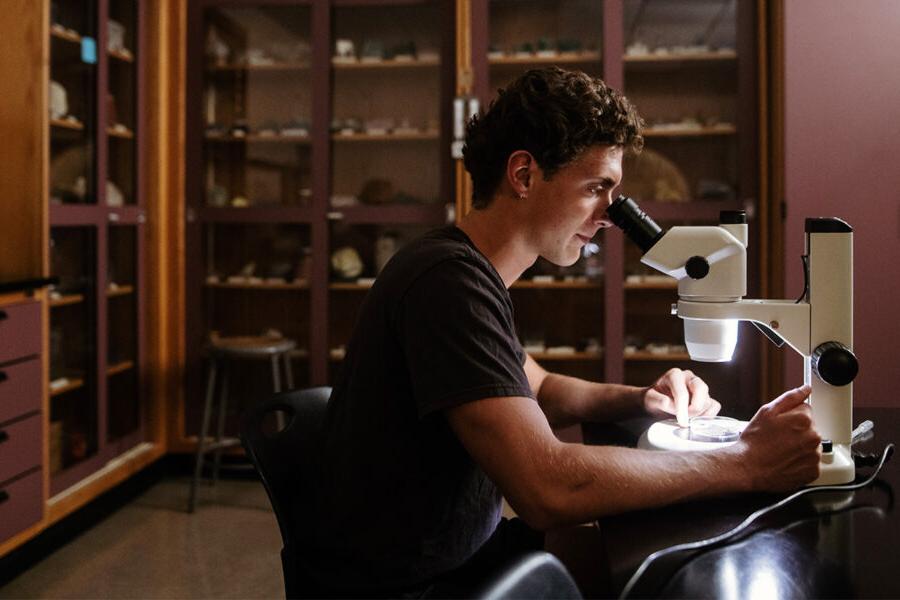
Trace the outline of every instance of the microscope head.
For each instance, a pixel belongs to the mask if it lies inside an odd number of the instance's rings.
[[[742,211],[722,211],[720,226],[676,226],[665,232],[630,198],[620,195],[607,210],[608,217],[644,252],[641,262],[677,280],[679,299],[699,303],[739,302],[746,293],[746,255],[747,233],[746,217]],[[692,360],[708,362],[723,362],[731,359],[737,342],[737,319],[721,319],[711,313],[707,318],[702,313],[698,316],[683,317],[685,343]]]

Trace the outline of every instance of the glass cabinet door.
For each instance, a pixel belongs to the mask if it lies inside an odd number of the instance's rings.
[[[204,339],[232,337],[258,337],[287,338],[296,342],[297,347],[290,352],[292,380],[296,388],[309,386],[310,302],[310,277],[312,266],[310,226],[303,224],[264,223],[207,223],[203,229],[204,261],[206,269],[202,295],[202,333]],[[259,360],[244,360],[229,362],[229,397],[237,415],[243,407],[259,401],[260,394],[273,393],[272,365],[266,356]],[[199,426],[202,406],[198,403],[190,403],[186,418],[189,433],[194,433]],[[193,396],[202,399],[204,378],[194,378]]]
[[[491,93],[508,84],[525,70],[552,65],[570,69],[578,69],[596,77],[602,75],[603,0],[489,0],[489,38],[488,55],[490,86]]]
[[[517,332],[527,353],[553,371],[598,381],[603,376],[604,307],[602,231],[583,249],[583,255],[575,265],[563,269],[541,258],[511,287],[510,294],[514,304]],[[476,82],[485,110],[497,92],[529,69],[556,65],[562,68],[583,71],[593,76],[602,76],[604,4],[601,0],[488,0],[483,10],[487,13],[487,56],[472,57],[487,62],[487,86]]]
[[[335,382],[362,302],[372,283],[391,256],[409,241],[447,222],[448,206],[453,203],[449,181],[450,160],[443,129],[451,101],[448,86],[452,78],[446,50],[448,4],[434,1],[404,3],[342,3],[332,11],[331,104],[330,142],[331,146],[328,319],[329,382]]]
[[[310,6],[264,5],[259,6],[209,8],[205,10],[203,27],[205,58],[202,87],[204,129],[204,205],[211,207],[305,206],[311,203],[311,79]]]
[[[754,127],[740,128],[754,120],[756,102],[751,81],[755,57],[739,57],[741,31],[747,28],[739,13],[748,8],[730,0],[624,0],[623,68],[625,94],[637,107],[646,123],[644,151],[625,158],[623,193],[633,197],[665,229],[678,225],[718,225],[719,210],[747,209],[751,218],[757,182]],[[626,383],[646,386],[667,369],[674,366],[692,370],[705,379],[728,414],[756,408],[749,405],[756,385],[752,376],[757,336],[742,336],[734,359],[728,363],[703,363],[691,361],[684,346],[683,321],[670,315],[669,306],[677,300],[676,281],[641,264],[638,250],[626,241],[624,270],[625,324],[624,354]],[[756,244],[751,241],[748,257],[753,265]],[[755,275],[747,273],[751,287]]]
[[[142,292],[137,272],[138,240],[138,226],[121,225],[108,228],[108,251],[106,281],[107,345],[106,373],[107,397],[107,440],[111,442],[140,431],[142,404],[142,391],[139,384],[139,341],[140,337],[137,300]]]
[[[107,144],[107,178],[105,191],[106,205],[112,207],[137,204],[136,188],[137,108],[138,91],[137,86],[137,35],[138,9],[136,0],[109,0],[109,17],[107,21],[107,49],[108,63],[105,105]]]
[[[49,199],[51,204],[95,204],[97,184],[95,179],[96,97],[98,69],[96,17],[94,4],[86,0],[59,0],[51,3],[49,108],[50,114],[50,172]]]
[[[400,5],[342,5],[333,10],[333,33],[331,132],[332,147],[331,208],[340,210],[358,206],[371,208],[441,206],[451,201],[442,187],[442,167],[447,153],[441,143],[442,75],[442,43],[445,27],[442,20],[442,5],[437,2],[420,2]]]
[[[96,230],[92,227],[53,227],[51,231],[51,275],[59,278],[59,283],[50,289],[50,323],[49,346],[50,380],[49,471],[52,476],[70,468],[96,454],[98,447],[96,311],[96,279],[94,258],[96,254]]]
[[[625,165],[629,194],[638,201],[678,202],[734,200],[752,193],[741,188],[740,156],[738,150],[739,76],[736,46],[736,3],[726,0],[660,0],[653,2],[625,0],[624,92],[638,108],[646,123],[644,151]]]

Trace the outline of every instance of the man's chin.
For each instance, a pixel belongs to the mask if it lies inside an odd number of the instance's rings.
[[[577,262],[580,257],[580,252],[573,257],[569,256],[553,256],[541,255],[542,258],[556,266],[561,267],[571,267]]]

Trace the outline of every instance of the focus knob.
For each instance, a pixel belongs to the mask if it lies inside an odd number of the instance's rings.
[[[699,256],[691,256],[685,264],[685,268],[687,275],[693,279],[698,280],[707,276],[711,267],[705,257]]]
[[[843,386],[852,382],[857,375],[859,366],[857,359],[850,349],[838,342],[831,341],[819,345],[811,355],[811,368],[818,377],[827,383],[834,386]]]

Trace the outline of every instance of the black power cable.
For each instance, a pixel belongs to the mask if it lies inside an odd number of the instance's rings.
[[[851,484],[811,487],[800,490],[776,503],[758,510],[751,514],[741,523],[729,531],[714,537],[694,542],[679,544],[655,552],[646,557],[627,583],[619,597],[620,600],[627,598],[631,593],[638,582],[653,562],[662,557],[673,553],[683,551],[704,549],[721,544],[743,532],[754,522],[761,517],[788,504],[805,495],[817,492],[849,491],[860,489],[867,486],[873,482],[884,465],[893,453],[894,444],[890,443],[884,449],[876,469],[872,475],[863,481]]]

